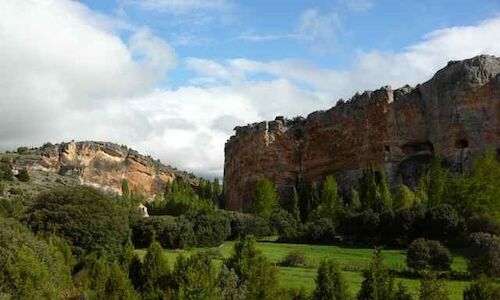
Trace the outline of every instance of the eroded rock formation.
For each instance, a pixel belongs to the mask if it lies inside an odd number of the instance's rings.
[[[262,175],[275,181],[284,199],[299,175],[307,181],[321,182],[329,174],[334,174],[344,192],[356,185],[363,169],[370,165],[385,169],[391,184],[405,183],[412,186],[433,155],[439,153],[451,169],[458,172],[468,169],[476,155],[485,151],[490,146],[500,150],[500,58],[484,55],[463,61],[451,62],[428,81],[415,87],[407,86],[394,90],[387,86],[375,91],[369,91],[356,95],[346,102],[340,101],[330,110],[314,112],[307,117],[290,120],[278,116],[274,121],[267,121],[235,128],[236,134],[229,139],[225,148],[224,185],[225,204],[227,209],[238,210],[249,204],[252,199],[254,181]]]
[[[53,172],[77,178],[81,184],[89,185],[112,192],[121,194],[122,181],[127,180],[130,191],[143,193],[150,197],[162,194],[166,183],[179,176],[189,180],[187,174],[176,170],[126,147],[106,142],[86,142],[72,142],[53,145],[47,144],[40,148],[29,150],[29,152],[19,156],[15,162],[16,168],[23,168]]]

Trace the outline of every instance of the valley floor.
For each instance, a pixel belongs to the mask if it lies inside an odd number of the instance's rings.
[[[281,285],[286,288],[303,288],[309,291],[313,291],[315,284],[316,270],[321,260],[328,257],[334,258],[341,264],[344,274],[350,285],[351,290],[353,294],[357,293],[360,287],[362,280],[362,270],[370,263],[373,251],[374,249],[354,247],[276,243],[275,242],[258,242],[258,247],[271,262],[277,263],[290,252],[296,250],[303,252],[308,262],[307,266],[303,267],[279,267]],[[222,259],[228,257],[231,253],[234,242],[225,242],[221,246],[214,248],[195,248],[188,250],[165,250],[165,254],[168,258],[169,263],[173,265],[177,256],[181,254],[188,255],[192,254],[198,251],[207,251],[214,256],[215,262],[218,266],[222,263]],[[406,265],[406,250],[383,250],[386,265],[392,270],[401,271],[405,269]],[[463,291],[468,284],[466,281],[454,281],[446,281],[450,299],[462,299]],[[417,297],[420,285],[418,279],[413,279],[397,277],[396,284],[400,281],[407,285],[412,293]],[[467,267],[465,260],[461,255],[455,255],[452,267],[453,271],[465,272]],[[145,250],[140,249],[136,250],[141,257],[145,254]]]

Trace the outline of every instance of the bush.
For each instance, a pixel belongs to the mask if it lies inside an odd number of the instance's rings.
[[[269,222],[272,229],[276,231],[281,236],[293,236],[297,235],[298,227],[297,219],[296,219],[288,212],[282,209],[279,209],[274,212],[271,217]]]
[[[422,239],[415,239],[410,245],[407,252],[407,266],[417,271],[428,269],[439,271],[447,271],[451,270],[452,258],[451,254],[447,248],[441,245],[441,243],[437,241]]]
[[[27,182],[31,179],[30,178],[29,174],[26,169],[21,169],[20,171],[19,169],[19,174],[17,175],[17,179],[22,182]]]
[[[499,236],[500,234],[500,223],[489,215],[483,215],[476,215],[470,218],[467,223],[467,228],[469,233],[481,232],[488,233]]]
[[[249,214],[242,213],[236,212],[228,212],[230,221],[231,233],[229,239],[233,240],[244,237],[247,235],[252,235],[258,237],[268,236],[272,234],[269,224],[265,219]]]
[[[247,297],[246,299],[257,300],[276,299],[279,294],[278,270],[275,267],[271,265],[261,251],[256,248],[256,243],[254,238],[250,236],[247,236],[236,243],[232,254],[225,262],[225,266],[229,269],[233,269],[239,279],[239,285],[244,285],[249,287]]]
[[[322,262],[319,267],[317,272],[316,283],[316,288],[313,293],[312,299],[315,300],[343,299],[347,300],[352,298],[348,290],[349,288],[347,282],[342,273],[338,264],[333,261],[334,260],[329,259]]]
[[[500,299],[500,287],[494,285],[486,276],[482,275],[477,279],[470,284],[464,291],[463,298],[465,300],[493,300]]]
[[[231,229],[229,219],[224,212],[216,209],[202,209],[188,214],[187,217],[193,225],[194,232],[197,246],[202,247],[213,247],[222,244],[228,237]]]
[[[216,299],[219,294],[217,278],[217,274],[211,259],[207,256],[201,253],[197,253],[187,258],[181,255],[177,258],[171,280],[173,284],[173,288],[177,295],[177,299]]]
[[[61,299],[69,292],[72,285],[71,274],[72,262],[70,256],[68,259],[60,249],[67,245],[64,241],[52,238],[45,240],[37,237],[25,227],[18,223],[12,220],[0,219],[0,294],[7,295],[6,299]]]
[[[500,238],[494,235],[487,233],[472,233],[470,237],[469,247],[466,253],[467,257],[469,270],[475,275],[484,274],[492,277],[496,277],[500,276]]]
[[[420,287],[419,300],[445,300],[449,299],[448,292],[444,283],[438,279],[436,274],[432,272],[427,272],[423,274],[423,277],[420,282],[421,283]]]
[[[152,216],[148,218],[142,218],[136,221],[132,226],[132,242],[136,248],[145,248],[150,246],[152,242],[157,241],[161,244],[162,247],[170,249],[180,249],[190,247],[196,245],[196,239],[192,223],[184,217],[166,217]]]
[[[289,267],[296,267],[305,266],[307,262],[306,263],[306,258],[303,252],[298,250],[294,250],[287,254],[279,263],[280,266]]]
[[[305,227],[303,234],[302,232],[301,241],[309,243],[333,243],[335,240],[335,229],[332,221],[325,218],[320,218],[322,219],[317,219],[311,222],[306,223],[304,227]]]
[[[22,147],[18,147],[17,149],[17,153],[19,154],[23,154],[27,153],[29,149],[27,149],[29,148],[24,146]]]
[[[446,204],[442,204],[432,208],[428,211],[426,215],[425,228],[425,237],[431,239],[440,241],[446,244],[453,242],[460,232],[459,228],[460,219],[458,214],[456,210],[450,205]]]
[[[3,162],[4,161],[0,162],[0,180],[11,181],[13,181],[14,177],[10,164],[11,163]]]
[[[122,246],[128,238],[129,234],[128,217],[127,211],[121,207],[111,198],[98,190],[89,187],[79,186],[78,187],[57,189],[40,194],[33,205],[26,212],[25,220],[29,228],[36,232],[55,234],[69,241],[75,254],[81,256],[94,252],[101,253],[107,252],[112,256],[117,255],[121,252]]]
[[[370,208],[360,213],[348,213],[342,223],[342,230],[347,236],[356,241],[360,242],[369,243],[376,239],[378,235],[378,230],[380,222],[379,214],[374,212]]]

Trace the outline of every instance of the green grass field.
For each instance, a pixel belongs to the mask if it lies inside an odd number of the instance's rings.
[[[290,244],[266,242],[259,242],[258,247],[271,262],[277,263],[290,252],[294,250],[299,250],[304,253],[308,262],[308,267],[279,267],[281,284],[286,288],[303,288],[309,291],[313,290],[315,286],[316,269],[322,259],[329,257],[336,259],[341,266],[348,281],[353,294],[359,290],[362,280],[362,275],[361,271],[368,265],[371,260],[373,249],[339,246],[310,245],[302,244]],[[198,251],[208,250],[220,253],[220,258],[215,260],[216,265],[220,265],[223,258],[228,257],[231,253],[234,242],[226,242],[218,248],[195,248],[188,250],[165,250],[165,254],[172,266],[179,254],[190,255]],[[402,270],[405,268],[406,250],[384,250],[384,256],[386,265],[390,268],[396,270]],[[446,281],[451,299],[462,299],[462,292],[469,282],[461,281]],[[396,282],[402,281],[407,285],[412,293],[418,296],[419,285],[419,281],[415,279],[401,278],[397,278]],[[455,255],[452,270],[466,272],[466,262],[462,256]],[[141,257],[145,254],[145,250],[136,250]]]

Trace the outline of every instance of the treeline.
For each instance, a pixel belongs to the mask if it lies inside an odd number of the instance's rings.
[[[386,175],[382,170],[367,168],[363,173],[357,189],[352,189],[349,201],[342,199],[336,182],[333,176],[327,176],[324,182],[320,185],[314,182],[306,183],[299,178],[289,199],[280,199],[273,182],[265,178],[258,180],[255,187],[255,197],[247,212],[260,216],[277,225],[282,241],[325,243],[345,242],[357,244],[372,245],[407,246],[415,238],[425,238],[439,241],[449,246],[462,247],[469,244],[469,235],[478,232],[500,235],[500,164],[492,150],[477,160],[471,171],[461,176],[451,176],[443,166],[440,157],[435,157],[430,170],[421,176],[418,186],[413,190],[403,184],[392,190],[389,187]]]

